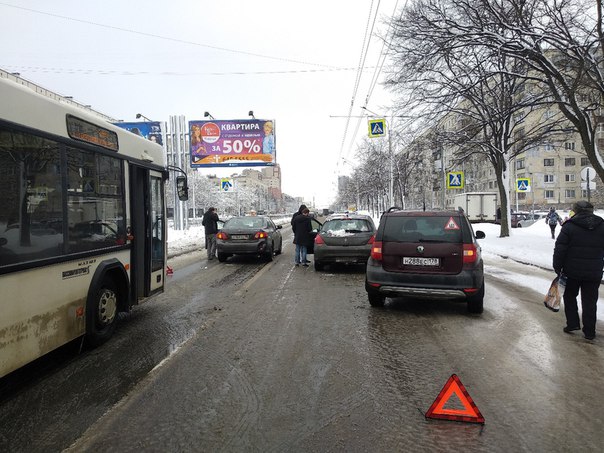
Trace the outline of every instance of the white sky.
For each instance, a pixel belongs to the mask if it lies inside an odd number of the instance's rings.
[[[137,112],[155,121],[167,121],[171,115],[184,115],[187,120],[203,120],[203,111],[208,111],[217,119],[248,119],[248,110],[253,110],[256,118],[276,120],[277,159],[283,173],[282,190],[290,195],[303,197],[321,207],[335,196],[337,175],[350,172],[350,161],[354,161],[354,141],[359,142],[367,133],[367,119],[351,118],[346,136],[346,118],[339,118],[349,114],[367,26],[376,15],[374,34],[384,35],[387,28],[386,19],[405,1],[389,0],[356,1],[342,0],[293,2],[285,0],[227,0],[211,2],[202,0],[142,1],[105,0],[101,2],[70,0],[0,0],[0,68],[19,73],[25,78],[118,119],[135,122]],[[382,89],[383,73],[374,91],[370,88],[375,69],[381,62],[382,41],[372,36],[351,115],[361,116],[367,95],[372,92],[367,107],[378,114],[388,114],[393,97]],[[206,169],[203,173],[225,175],[243,169]]]

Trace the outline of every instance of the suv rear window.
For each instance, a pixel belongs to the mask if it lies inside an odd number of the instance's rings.
[[[441,216],[428,216],[424,217],[416,216],[392,216],[387,218],[384,227],[382,240],[394,242],[437,242],[458,243],[462,242],[462,230],[463,226],[459,217],[453,217],[449,215]]]

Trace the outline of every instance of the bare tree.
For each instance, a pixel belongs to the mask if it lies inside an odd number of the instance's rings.
[[[470,31],[477,35],[506,35],[499,24],[485,19],[479,9],[474,9],[475,0],[455,0],[427,1],[419,0],[406,9],[396,23],[392,48],[395,67],[389,82],[396,91],[406,95],[404,105],[413,107],[433,123],[435,148],[453,150],[452,164],[456,165],[480,154],[490,162],[494,169],[498,183],[502,216],[501,236],[509,236],[509,209],[508,192],[510,185],[509,163],[516,156],[563,130],[558,121],[524,121],[549,103],[548,96],[536,89],[527,91],[528,67],[495,48],[482,45],[478,39],[469,39]]]

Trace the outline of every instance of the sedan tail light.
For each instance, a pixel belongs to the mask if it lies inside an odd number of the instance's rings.
[[[464,244],[463,247],[463,263],[466,264],[471,264],[476,262],[478,258],[478,252],[477,247],[473,244]]]
[[[262,231],[259,231],[255,233],[254,238],[257,239],[263,239],[268,237],[268,234],[266,232]]]
[[[321,235],[317,234],[314,241],[315,244],[319,245],[326,244],[321,236]]]
[[[373,240],[372,246],[371,249],[371,258],[377,261],[382,261],[383,257],[382,252],[382,242]]]
[[[219,232],[218,234],[217,232],[216,238],[219,239],[224,240],[228,240],[228,235],[224,232]]]

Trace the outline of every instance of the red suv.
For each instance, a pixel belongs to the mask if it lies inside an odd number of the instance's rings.
[[[386,297],[401,297],[463,300],[467,302],[468,311],[472,313],[483,313],[484,275],[481,249],[476,240],[484,238],[485,234],[481,231],[474,232],[470,222],[462,209],[445,211],[402,211],[393,208],[382,215],[367,265],[365,286],[370,304],[376,308],[384,305]]]

